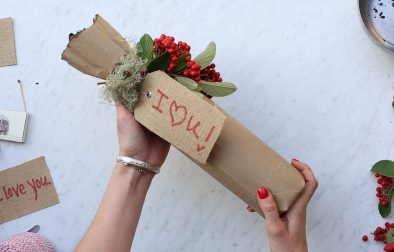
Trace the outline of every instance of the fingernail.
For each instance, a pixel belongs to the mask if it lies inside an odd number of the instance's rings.
[[[250,212],[254,212],[256,211],[249,206],[247,206],[247,210]]]
[[[267,189],[264,187],[260,187],[257,192],[258,192],[258,195],[260,199],[265,199],[267,198],[269,194]]]
[[[297,159],[293,158],[292,160],[297,162],[301,162]]]

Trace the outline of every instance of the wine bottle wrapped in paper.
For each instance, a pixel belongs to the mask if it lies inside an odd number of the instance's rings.
[[[140,98],[134,109],[135,119],[150,130],[169,142],[185,154],[200,167],[244,201],[255,209],[259,209],[256,198],[256,190],[262,185],[268,187],[275,197],[280,212],[286,211],[304,189],[305,183],[302,175],[278,154],[210,100],[202,98],[186,88],[162,71],[156,71],[146,75],[139,90]],[[83,73],[103,79],[107,79],[122,58],[133,50],[121,35],[108,23],[101,17],[96,15],[92,26],[74,35],[70,34],[70,41],[62,55],[62,59],[66,60],[69,64]]]

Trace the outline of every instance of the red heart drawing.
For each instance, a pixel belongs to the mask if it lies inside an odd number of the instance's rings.
[[[186,107],[182,105],[178,105],[175,100],[173,100],[170,106],[170,113],[172,126],[180,125],[181,124],[185,121],[187,114],[187,109]],[[174,113],[177,118],[179,120],[174,119]],[[183,118],[182,115],[182,111],[178,112],[178,110],[182,110],[183,112]]]
[[[199,152],[203,150],[204,148],[205,150],[205,146],[200,146],[202,145],[197,144],[197,151]]]

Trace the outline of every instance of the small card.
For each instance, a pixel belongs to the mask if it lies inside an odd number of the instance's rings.
[[[55,204],[59,203],[58,196],[51,177],[44,157],[40,157],[38,158],[0,172],[0,224],[17,218],[30,213],[37,211]]]
[[[201,163],[205,163],[215,143],[219,136],[225,121],[226,117],[223,113],[212,104],[206,101],[189,90],[161,71],[157,71],[147,75],[143,85],[142,92],[150,92],[151,98],[141,96],[138,104],[134,110],[135,119],[147,128],[197,161]]]
[[[28,112],[22,112],[7,110],[0,109],[0,140],[4,140],[18,142],[25,142],[25,134],[27,125],[28,117]]]
[[[3,66],[15,65],[17,62],[16,58],[15,37],[14,39],[13,24],[12,19],[13,18],[10,17],[6,18],[1,18],[0,21],[0,67]]]

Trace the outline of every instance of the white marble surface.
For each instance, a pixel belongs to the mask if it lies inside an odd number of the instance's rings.
[[[394,56],[376,47],[363,30],[357,8],[357,1],[334,0],[330,1],[215,1],[48,1],[0,0],[0,17],[14,17],[18,65],[0,68],[0,107],[23,110],[15,80],[20,79],[24,82],[28,109],[31,115],[25,145],[0,141],[0,170],[45,154],[60,198],[60,204],[4,224],[0,225],[0,240],[37,224],[42,226],[41,233],[51,241],[58,251],[71,251],[87,228],[105,189],[117,151],[114,108],[102,102],[95,79],[78,72],[59,59],[60,55],[67,43],[69,33],[90,25],[94,14],[99,13],[112,23],[121,33],[137,38],[145,32],[157,37],[163,32],[190,43],[195,55],[212,39],[218,46],[216,62],[225,79],[236,83],[240,89],[233,96],[215,100],[224,108],[287,159],[295,157],[310,163],[321,184],[309,208],[308,229],[310,251],[382,251],[382,246],[374,242],[362,243],[360,237],[385,221],[379,217],[375,195],[375,180],[368,171],[377,160],[394,158],[394,137],[392,99],[394,92]],[[259,216],[247,212],[242,202],[173,148],[160,174],[156,177],[148,195],[134,244],[134,251],[269,251],[263,220]]]

